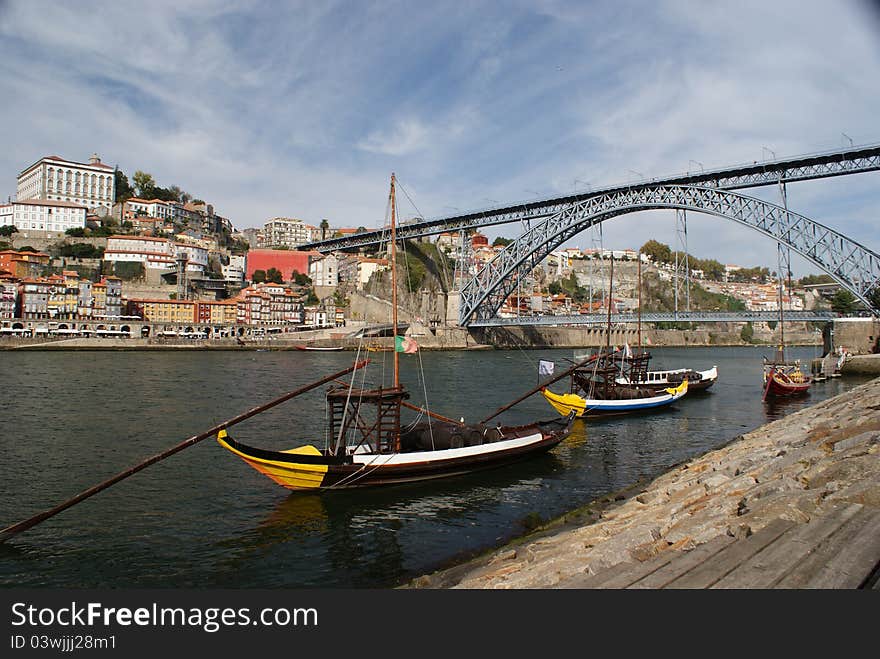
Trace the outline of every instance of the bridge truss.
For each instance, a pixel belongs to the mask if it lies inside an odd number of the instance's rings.
[[[693,173],[681,174],[634,183],[612,186],[565,196],[530,201],[404,224],[397,227],[398,239],[404,240],[447,232],[476,229],[487,226],[518,222],[531,222],[553,216],[574,204],[612,193],[670,185],[710,187],[727,190],[744,189],[791,182],[826,178],[880,170],[880,144],[822,153]],[[388,242],[388,231],[382,229],[348,236],[309,243],[300,248],[327,252],[357,248]]]
[[[867,296],[880,282],[880,255],[839,233],[806,217],[771,203],[715,187],[656,185],[612,190],[565,206],[525,232],[503,250],[462,288],[459,317],[460,325],[490,324],[506,299],[516,288],[518,283],[557,247],[591,226],[617,216],[643,210],[664,209],[693,210],[732,220],[751,228],[794,250],[829,274],[871,309],[873,305]]]
[[[720,312],[655,312],[643,313],[640,319],[637,313],[612,313],[609,320],[613,324],[623,324],[669,322],[743,322],[778,321],[779,315],[777,310],[767,311]],[[593,313],[591,314],[556,315],[537,315],[506,318],[497,317],[487,320],[475,320],[470,323],[469,327],[525,326],[605,325],[609,319],[606,313]],[[785,311],[785,321],[802,322],[829,322],[840,316],[836,313],[829,311],[814,311]]]

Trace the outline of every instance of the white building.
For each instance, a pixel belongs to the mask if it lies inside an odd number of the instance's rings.
[[[147,200],[134,197],[127,200],[124,205],[123,217],[128,218],[139,215],[144,215],[148,217],[159,218],[165,220],[170,220],[174,219],[174,207],[172,203],[157,199]]]
[[[115,200],[115,169],[101,162],[97,154],[93,154],[88,163],[69,161],[59,156],[46,156],[22,171],[17,178],[17,201],[23,201],[33,199],[68,202],[85,207],[90,211],[102,215],[109,214]]]
[[[144,264],[145,269],[175,269],[178,255],[182,254],[187,257],[187,271],[203,273],[208,264],[208,250],[200,247],[173,242],[165,238],[138,236],[110,236],[104,254],[104,260],[112,262],[136,262]]]
[[[316,239],[315,234],[316,228],[298,219],[277,217],[267,222],[258,237],[259,247],[266,248],[294,248],[312,241]]]
[[[234,283],[240,283],[244,280],[246,271],[246,254],[230,254],[229,258],[229,263],[221,266],[224,278],[227,282]]]
[[[61,234],[71,228],[85,228],[87,210],[84,206],[70,202],[30,199],[22,201],[16,201],[9,204],[0,205],[0,226],[13,225],[23,236],[27,236],[29,231],[55,232]]]
[[[334,255],[322,255],[311,258],[309,265],[309,275],[314,286],[337,286],[339,281],[338,260]]]

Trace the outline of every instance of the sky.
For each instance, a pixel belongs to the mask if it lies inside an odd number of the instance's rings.
[[[273,217],[296,217],[316,226],[326,217],[332,227],[379,227],[385,221],[390,174],[398,175],[400,216],[431,218],[623,182],[880,142],[880,9],[871,1],[565,1],[559,0],[276,2],[177,0],[58,3],[39,0],[0,0],[0,125],[4,126],[0,162],[0,195],[14,197],[17,174],[47,154],[85,163],[93,152],[131,177],[136,170],[148,171],[162,188],[174,185],[207,202],[239,229],[260,226]],[[880,172],[788,185],[788,207],[879,252]],[[688,213],[688,253],[744,266],[776,264],[775,243],[730,221]],[[651,238],[676,247],[674,211],[654,211],[617,217],[603,226],[603,247],[635,249]],[[521,229],[511,224],[486,230],[489,236],[515,237]],[[797,276],[820,270],[795,256],[791,266]],[[583,232],[568,245],[591,248],[594,236]],[[749,192],[778,203],[779,191],[771,187]]]

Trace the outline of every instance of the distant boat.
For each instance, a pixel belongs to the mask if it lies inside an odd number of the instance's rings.
[[[780,342],[775,356],[772,361],[763,356],[763,380],[764,392],[762,396],[762,401],[767,401],[768,398],[802,396],[808,393],[812,382],[812,377],[801,370],[800,360],[786,361],[785,355],[783,287],[780,281],[778,301],[780,337]]]
[[[714,385],[718,378],[717,366],[713,365],[710,369],[700,371],[684,368],[665,370],[644,371],[643,373],[631,372],[626,375],[619,376],[616,380],[619,384],[659,391],[680,385],[683,380],[688,380],[688,392],[704,391]]]
[[[299,350],[308,351],[340,351],[345,348],[342,346],[312,346],[296,345],[295,348]]]
[[[803,373],[798,363],[771,362],[765,360],[765,389],[763,397],[764,401],[770,397],[786,397],[799,396],[808,393],[812,382],[811,377]]]

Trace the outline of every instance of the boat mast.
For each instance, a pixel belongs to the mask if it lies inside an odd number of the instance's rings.
[[[607,322],[606,339],[606,352],[610,353],[611,322],[611,309],[613,298],[612,299],[613,287],[613,267],[614,261],[613,252],[611,254],[608,300]]]
[[[391,220],[391,259],[392,282],[392,325],[393,347],[393,386],[399,389],[399,355],[396,348],[398,325],[397,291],[396,272],[396,224],[395,175],[393,172],[391,178],[390,198]]]
[[[641,273],[641,253],[640,250],[637,254],[638,262],[637,272],[638,282],[638,314],[637,337],[638,350],[640,353],[642,344],[641,335],[641,316],[642,312],[641,297],[642,286]]]

